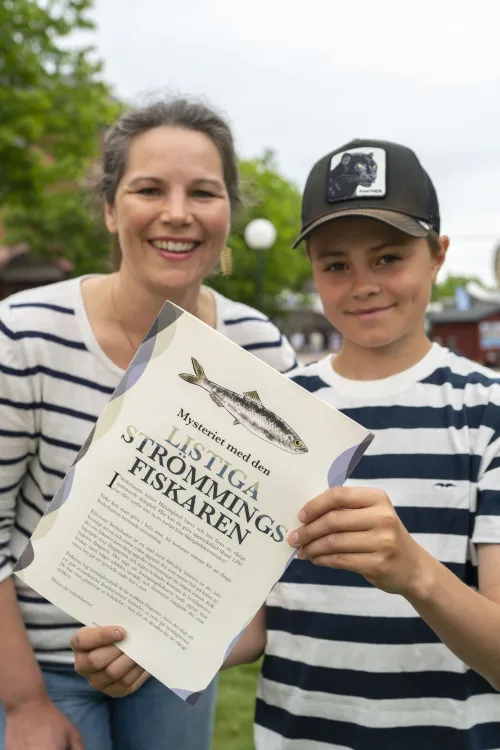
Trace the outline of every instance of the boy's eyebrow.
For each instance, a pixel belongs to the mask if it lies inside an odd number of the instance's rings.
[[[343,251],[330,249],[326,249],[318,253],[316,257],[319,260],[332,257],[346,257],[346,253]]]
[[[330,257],[344,257],[348,254],[344,251],[339,249],[327,248],[324,250],[319,252],[317,256],[318,259],[322,259]],[[379,252],[384,249],[393,245],[394,243],[390,241],[386,241],[367,249],[369,253]]]

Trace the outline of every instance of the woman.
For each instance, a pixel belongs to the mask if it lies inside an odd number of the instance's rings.
[[[239,204],[238,171],[232,136],[226,123],[206,106],[178,99],[127,112],[108,133],[104,143],[100,187],[108,230],[117,237],[122,259],[117,273],[87,276],[14,295],[0,304],[0,703],[0,748],[7,750],[82,750],[150,750],[209,750],[215,698],[214,685],[194,709],[184,705],[156,680],[150,679],[130,698],[115,702],[96,691],[74,672],[70,640],[78,624],[11,576],[11,569],[165,300],[169,299],[282,372],[295,366],[294,350],[265,315],[213,292],[202,284],[225,250],[232,212]]]

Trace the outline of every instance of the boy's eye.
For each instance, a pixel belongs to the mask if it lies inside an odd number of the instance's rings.
[[[328,265],[325,269],[325,271],[336,272],[341,272],[345,270],[346,268],[346,264],[342,262],[336,262]]]
[[[378,263],[382,265],[384,265],[391,264],[400,260],[401,260],[401,257],[397,255],[393,254],[386,254],[380,257]]]

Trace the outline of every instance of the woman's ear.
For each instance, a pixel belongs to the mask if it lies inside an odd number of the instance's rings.
[[[112,234],[117,234],[116,213],[114,207],[110,205],[106,200],[104,204],[104,209],[105,223],[108,230]]]

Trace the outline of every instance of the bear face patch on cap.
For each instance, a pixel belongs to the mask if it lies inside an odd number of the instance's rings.
[[[337,153],[332,156],[327,177],[326,192],[326,199],[328,203],[332,204],[337,202],[359,198],[380,198],[386,196],[386,151],[382,148],[365,146],[350,149]]]

